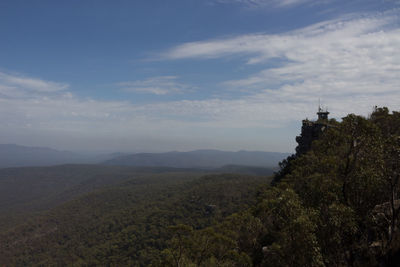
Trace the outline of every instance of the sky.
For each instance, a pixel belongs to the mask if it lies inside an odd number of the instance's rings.
[[[400,0],[394,0],[134,0],[91,0],[39,0],[35,1],[0,0],[0,143],[12,143],[31,146],[43,146],[72,151],[144,152],[187,151],[196,149],[247,150],[293,152],[296,146],[295,136],[300,134],[302,118],[315,119],[319,101],[338,120],[350,113],[368,116],[375,105],[388,107],[392,110],[400,110]]]

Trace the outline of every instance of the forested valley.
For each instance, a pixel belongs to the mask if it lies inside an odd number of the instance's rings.
[[[8,209],[2,208],[2,231],[0,231],[0,265],[13,266],[146,266],[161,263],[164,257],[163,251],[168,248],[168,242],[173,236],[175,225],[185,224],[197,229],[203,229],[220,222],[229,215],[248,208],[255,204],[254,197],[259,187],[269,183],[271,179],[265,176],[237,174],[212,174],[204,171],[167,168],[141,168],[88,165],[14,169],[5,169],[8,175],[20,179],[9,179],[8,186],[23,182],[29,184],[29,173],[44,182],[34,188],[28,185],[21,189],[19,193],[31,192],[30,198],[21,199],[14,195],[14,202],[10,201]],[[43,185],[53,181],[54,194],[50,194]],[[27,211],[36,210],[35,214]],[[32,204],[31,199],[37,199]]]
[[[386,108],[376,108],[368,118],[351,114],[338,121],[331,119],[324,122],[326,128],[307,151],[290,156],[280,163],[280,169],[272,178],[258,175],[205,173],[193,171],[164,170],[146,174],[134,175],[125,169],[119,169],[118,182],[101,186],[30,216],[28,220],[5,228],[0,234],[0,265],[11,266],[229,266],[397,266],[400,261],[400,243],[399,222],[400,204],[399,193],[400,171],[400,112],[391,112]]]

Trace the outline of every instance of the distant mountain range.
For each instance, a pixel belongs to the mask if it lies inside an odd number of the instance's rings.
[[[59,151],[54,149],[43,147],[31,147],[23,146],[12,144],[0,144],[0,168],[9,167],[34,166],[56,165],[73,162],[82,161],[82,156],[71,152],[65,151]]]
[[[255,166],[271,168],[277,167],[279,162],[288,156],[288,153],[267,152],[253,151],[245,151],[231,152],[215,150],[199,150],[186,152],[144,153],[129,154],[125,153],[119,153],[92,155],[88,155],[66,151],[62,151],[44,147],[36,147],[22,146],[14,144],[0,144],[0,168],[35,166],[49,166],[65,164],[98,164],[113,165],[151,167],[195,168],[203,168],[207,169],[220,168],[229,165],[238,165]]]
[[[120,156],[104,162],[102,164],[111,165],[140,166],[165,166],[179,168],[216,168],[228,165],[243,165],[252,166],[273,167],[277,167],[279,162],[288,156],[289,153],[268,152],[252,151],[245,151],[231,152],[215,150],[195,150],[197,151],[183,152],[149,153],[140,153]]]
[[[124,155],[123,153],[119,153],[95,155],[88,155],[66,151],[62,151],[45,147],[36,147],[24,146],[13,144],[0,144],[0,168],[35,166],[48,166],[73,163],[77,164],[98,163],[119,156]]]

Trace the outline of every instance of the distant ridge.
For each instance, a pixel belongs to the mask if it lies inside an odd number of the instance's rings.
[[[38,166],[49,166],[67,164],[88,164],[98,163],[108,165],[135,166],[136,167],[161,167],[184,168],[196,168],[211,169],[220,168],[229,165],[241,165],[257,167],[275,168],[281,160],[287,157],[290,153],[251,151],[243,151],[232,152],[216,150],[198,150],[186,152],[182,152],[174,151],[162,153],[137,153],[133,154],[119,153],[92,155],[84,155],[68,151],[62,151],[46,147],[33,147],[14,144],[0,144],[0,168]]]
[[[241,151],[233,152],[214,150],[194,150],[196,151],[182,152],[176,152],[176,151],[161,153],[139,153],[120,156],[110,160],[104,161],[103,164],[110,165],[137,166],[160,166],[182,168],[216,168],[228,165],[245,165],[250,166],[277,167],[279,162],[290,155],[287,153],[252,151]]]
[[[35,166],[42,166],[62,164],[79,162],[83,160],[83,157],[80,155],[72,152],[66,151],[61,151],[50,148],[44,147],[34,147],[24,146],[13,144],[0,144],[0,168],[12,167]]]
[[[97,164],[110,159],[120,156],[127,155],[127,153],[118,152],[114,153],[77,153],[69,151],[55,149],[47,147],[40,147],[26,146],[14,144],[0,144],[0,168],[24,167],[43,166],[50,166],[68,164]]]

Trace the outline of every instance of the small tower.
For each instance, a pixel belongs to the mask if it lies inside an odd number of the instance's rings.
[[[317,111],[318,119],[317,121],[327,121],[328,119],[328,115],[329,113],[326,108],[325,111],[322,109],[320,105],[319,104],[318,113]]]
[[[319,104],[318,113],[317,111],[318,119],[315,121],[303,120],[302,123],[301,135],[296,137],[296,142],[299,144],[296,148],[296,154],[299,155],[306,153],[311,147],[311,145],[314,140],[318,139],[321,134],[329,127],[328,116],[329,113],[326,108],[324,111]]]

